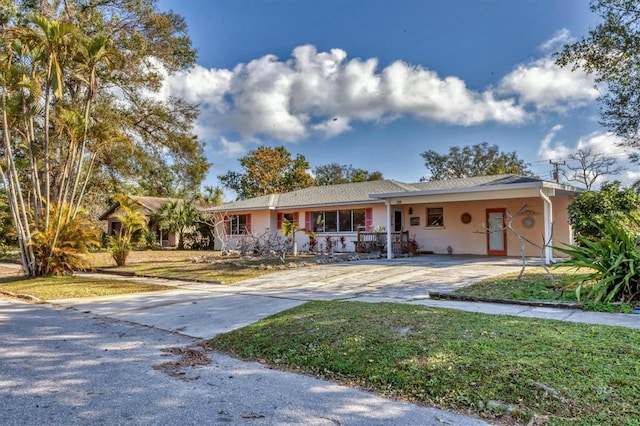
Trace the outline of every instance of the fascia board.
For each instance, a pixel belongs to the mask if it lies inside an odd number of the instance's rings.
[[[434,195],[449,194],[471,193],[488,192],[499,192],[514,189],[524,189],[528,188],[537,189],[542,188],[546,182],[541,181],[539,182],[530,182],[515,184],[493,185],[471,187],[469,188],[461,188],[415,191],[411,191],[392,193],[374,194],[370,194],[370,197],[381,199]]]

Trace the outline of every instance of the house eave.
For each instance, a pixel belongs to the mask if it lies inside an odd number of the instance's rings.
[[[349,206],[367,205],[374,204],[383,204],[384,200],[375,199],[370,200],[349,201],[329,203],[307,204],[280,206],[261,206],[237,208],[222,209],[218,207],[216,209],[206,210],[205,213],[240,212],[267,211],[278,211],[301,210],[309,210],[321,208],[325,208]]]
[[[490,192],[502,192],[510,190],[531,189],[544,189],[559,190],[571,192],[581,192],[582,189],[566,185],[543,181],[531,182],[508,184],[479,186],[464,188],[451,188],[432,190],[405,191],[401,192],[376,194],[371,194],[370,197],[383,200],[397,198],[404,198],[437,195],[485,193]]]

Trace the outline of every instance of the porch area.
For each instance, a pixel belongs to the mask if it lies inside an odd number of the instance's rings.
[[[370,253],[375,252],[386,253],[387,247],[387,232],[370,232],[358,231],[356,241],[353,241],[356,253]],[[398,232],[391,232],[392,250],[393,255],[396,256],[407,252],[409,233],[408,231],[402,231]]]

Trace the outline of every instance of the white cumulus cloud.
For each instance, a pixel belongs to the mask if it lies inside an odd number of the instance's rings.
[[[238,158],[244,155],[248,151],[242,143],[230,141],[224,137],[220,137],[220,145],[221,149],[216,153],[219,155],[226,158]]]
[[[228,69],[208,69],[200,66],[168,76],[162,89],[157,95],[163,97],[178,96],[199,104],[201,113],[196,126],[197,134],[209,141],[216,141],[224,153],[237,152],[263,138],[286,142],[298,142],[316,133],[332,137],[351,130],[357,122],[388,122],[402,117],[460,126],[481,125],[487,123],[518,124],[529,120],[533,112],[565,110],[594,100],[598,95],[591,77],[556,66],[549,57],[518,66],[501,80],[497,88],[491,87],[481,91],[470,89],[462,79],[456,76],[442,76],[423,66],[397,61],[381,68],[377,58],[350,58],[342,48],[319,52],[313,44],[295,47],[290,58],[284,60],[272,55],[266,55]],[[570,37],[566,32],[559,32],[549,43]]]
[[[579,69],[574,71],[569,67],[560,68],[551,57],[546,57],[527,64],[522,64],[518,66],[501,80],[498,91],[506,95],[517,95],[522,104],[532,105],[539,110],[552,110],[561,111],[581,106],[596,100],[601,94],[596,87],[594,77],[585,73]]]
[[[229,69],[207,69],[200,66],[169,76],[159,96],[179,96],[201,105],[200,127],[215,127],[216,131],[199,130],[201,134],[238,134],[243,138],[266,137],[284,141],[300,141],[317,131],[332,137],[349,130],[354,121],[387,121],[403,116],[409,116],[419,119],[465,126],[488,122],[517,123],[525,121],[526,113],[513,98],[499,99],[490,91],[480,92],[470,90],[461,79],[454,76],[441,77],[431,70],[397,61],[380,70],[377,58],[361,59],[348,59],[346,51],[339,49],[319,53],[312,44],[295,47],[289,60],[281,60],[273,55],[267,55]]]
[[[563,126],[559,124],[553,126],[551,130],[547,133],[541,142],[538,152],[539,158],[545,160],[561,160],[569,157],[567,156],[571,154],[576,151],[566,146],[564,142],[556,142],[552,145],[554,137],[562,130]]]

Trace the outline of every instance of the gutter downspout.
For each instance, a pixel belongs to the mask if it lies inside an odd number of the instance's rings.
[[[386,227],[387,233],[386,237],[387,243],[387,259],[393,259],[392,236],[391,231],[391,200],[387,198],[386,203]]]
[[[552,218],[553,216],[552,203],[549,197],[543,192],[541,187],[538,192],[543,200],[544,210],[544,241],[545,245],[544,250],[544,260],[546,265],[550,265],[554,260],[553,256],[552,243],[552,232],[553,226]]]

